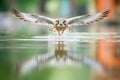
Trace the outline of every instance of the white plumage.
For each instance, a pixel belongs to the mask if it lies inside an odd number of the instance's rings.
[[[101,20],[105,17],[107,17],[110,12],[110,10],[107,10],[103,12],[94,14],[92,15],[86,15],[80,16],[69,18],[51,18],[43,16],[30,14],[25,13],[17,11],[18,10],[12,10],[12,13],[17,17],[22,20],[29,22],[36,23],[34,24],[44,25],[53,26],[53,28],[48,29],[51,31],[57,31],[59,35],[62,35],[66,29],[70,30],[74,30],[71,28],[69,27],[72,26],[84,25],[96,22]]]

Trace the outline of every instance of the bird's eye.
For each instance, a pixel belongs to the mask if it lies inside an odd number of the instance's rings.
[[[56,19],[56,25],[60,24],[59,23],[58,19],[57,21]]]
[[[66,25],[66,21],[64,19],[63,24]]]

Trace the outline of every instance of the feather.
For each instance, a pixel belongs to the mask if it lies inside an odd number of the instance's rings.
[[[67,19],[67,23],[70,27],[71,26],[84,25],[92,23],[97,22],[108,16],[108,15],[110,12],[110,10],[106,10],[106,11],[99,13],[98,13],[91,15],[87,15],[79,16],[71,18],[69,18]]]
[[[54,19],[42,16],[38,15],[34,15],[20,12],[14,9],[13,8],[12,12],[15,16],[24,21],[31,22],[36,24],[45,25],[54,25]]]

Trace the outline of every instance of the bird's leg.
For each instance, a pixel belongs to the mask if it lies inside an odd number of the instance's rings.
[[[61,36],[60,30],[59,32],[58,30],[58,35]]]
[[[65,30],[65,29],[61,32],[62,34],[63,36],[63,34]]]
[[[62,31],[61,33],[63,36],[64,31]]]

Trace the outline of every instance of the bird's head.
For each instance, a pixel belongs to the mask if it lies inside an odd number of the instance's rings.
[[[58,18],[60,19],[56,19],[55,24],[57,26],[61,27],[66,26],[66,20],[62,18]]]

